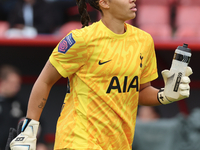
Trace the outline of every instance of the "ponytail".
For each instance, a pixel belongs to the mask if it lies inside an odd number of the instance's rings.
[[[99,0],[88,0],[88,2],[92,7],[96,9],[102,13],[102,11],[99,6]]]
[[[81,16],[81,18],[82,28],[89,25],[90,19],[90,17],[87,11],[87,6],[85,1],[87,0],[76,0],[76,2],[78,7],[79,13]]]

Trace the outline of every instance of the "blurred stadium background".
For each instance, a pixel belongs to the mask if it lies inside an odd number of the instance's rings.
[[[158,80],[151,82],[155,87],[160,88],[164,86],[164,84],[160,72],[164,69],[170,69],[174,51],[179,45],[183,45],[183,43],[187,43],[189,48],[192,50],[192,57],[189,65],[192,67],[194,73],[191,76],[191,94],[190,98],[164,106],[159,106],[162,118],[171,118],[175,116],[180,112],[188,115],[194,108],[198,108],[200,105],[199,95],[200,83],[200,71],[199,67],[200,45],[200,0],[138,0],[136,4],[138,9],[137,16],[134,20],[129,21],[131,24],[142,29],[151,34],[154,40],[158,64],[158,68],[159,76]],[[51,14],[46,14],[49,18],[53,19],[54,25],[52,30],[48,32],[38,32],[36,35],[24,36],[15,32],[10,36],[7,31],[10,30],[10,25],[9,18],[10,14],[14,9],[17,3],[17,0],[1,0],[0,5],[0,64],[10,64],[19,68],[22,72],[22,87],[20,93],[23,103],[27,104],[29,96],[32,86],[47,60],[52,51],[59,41],[72,29],[81,28],[79,20],[80,19],[75,2],[75,0],[48,0],[44,1],[49,5],[53,13]],[[56,122],[60,112],[63,100],[65,96],[67,79],[62,79],[56,83],[51,92],[47,103],[41,117],[41,122],[43,123],[44,141],[48,144],[52,144],[54,141],[54,135],[56,126]],[[88,10],[90,13],[92,21],[96,21],[100,18],[98,12],[89,6],[88,5]]]

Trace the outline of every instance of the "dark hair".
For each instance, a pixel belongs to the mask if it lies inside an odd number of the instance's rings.
[[[87,9],[86,0],[76,0],[77,5],[78,7],[79,13],[81,16],[81,22],[83,26],[82,27],[82,28],[86,26],[88,26],[89,22],[91,21],[90,18],[89,13],[88,15]],[[98,10],[102,13],[101,8],[100,10],[99,3],[98,5],[99,0],[88,0],[88,3],[94,8]]]
[[[20,76],[21,74],[18,68],[15,67],[11,65],[6,65],[8,64],[0,66],[0,80],[6,80],[9,75],[13,73],[14,73]]]

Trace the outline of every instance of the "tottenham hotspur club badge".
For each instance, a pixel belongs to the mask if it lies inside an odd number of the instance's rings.
[[[140,54],[140,58],[141,62],[140,65],[141,69],[143,65],[142,62],[143,57],[141,52]]]

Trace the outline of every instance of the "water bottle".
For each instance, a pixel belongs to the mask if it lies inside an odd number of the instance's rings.
[[[179,91],[178,91],[182,76],[185,76],[185,72],[190,60],[191,56],[191,49],[188,48],[188,44],[185,44],[184,42],[183,46],[178,46],[176,50],[175,51],[170,70],[170,75],[168,79],[167,78],[167,83],[165,85],[165,95],[170,98],[177,99],[179,96]]]

